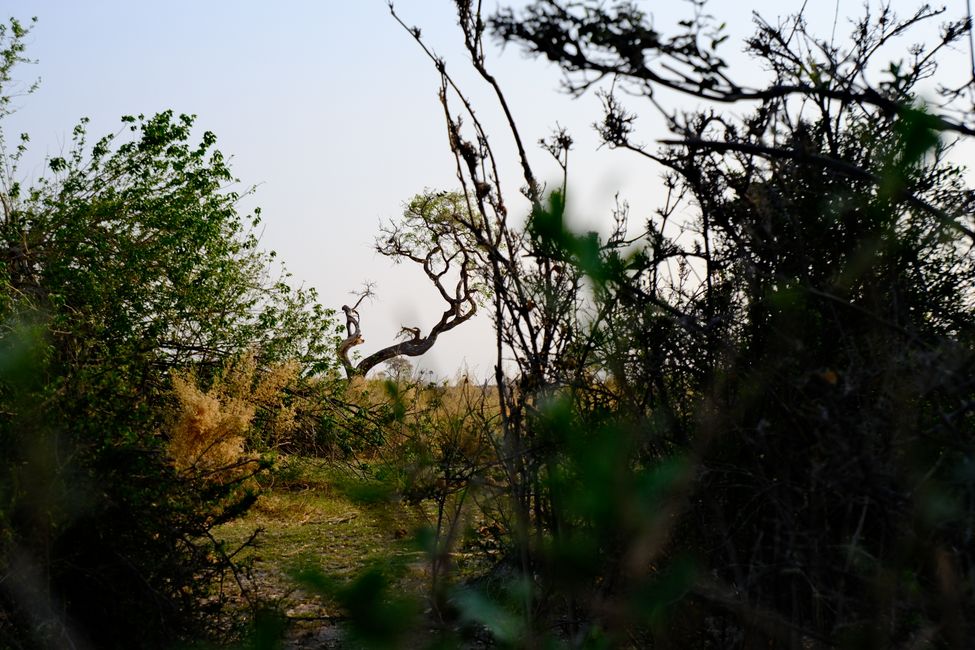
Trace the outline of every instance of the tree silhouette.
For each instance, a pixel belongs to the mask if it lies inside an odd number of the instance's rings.
[[[948,156],[954,139],[975,134],[960,99],[973,80],[945,86],[942,105],[921,105],[917,85],[936,74],[939,56],[969,34],[969,20],[946,23],[935,42],[911,48],[905,61],[897,41],[942,14],[925,6],[901,20],[885,5],[865,12],[844,43],[811,34],[802,15],[771,23],[759,17],[746,51],[770,75],[767,84],[751,87],[737,81],[718,52],[725,29],[697,3],[676,35],[661,34],[635,4],[544,0],[485,19],[473,2],[454,3],[472,67],[495,93],[517,150],[533,212],[525,230],[509,224],[489,142],[470,102],[416,28],[403,25],[439,71],[450,147],[471,209],[458,223],[482,246],[497,335],[502,451],[513,562],[533,588],[519,602],[529,638],[539,633],[533,622],[547,613],[562,621],[569,636],[597,630],[620,642],[680,641],[698,646],[885,647],[922,638],[961,648],[973,632],[961,613],[974,601],[965,577],[973,571],[966,533],[973,520],[971,483],[961,479],[975,450],[972,311],[975,288],[973,194]],[[509,106],[485,62],[484,35],[489,29],[504,42],[515,42],[563,67],[569,92],[600,91],[605,111],[597,126],[605,144],[635,153],[666,170],[667,203],[647,220],[635,251],[621,209],[611,239],[575,235],[564,227],[564,188],[542,197]],[[655,149],[639,143],[632,96],[663,113],[670,132]],[[700,111],[668,110],[657,98],[660,87],[709,103]],[[566,172],[571,137],[546,142]],[[501,371],[503,358],[514,359],[518,373],[509,377]],[[681,614],[661,618],[678,601]],[[581,277],[592,293],[579,293]]]

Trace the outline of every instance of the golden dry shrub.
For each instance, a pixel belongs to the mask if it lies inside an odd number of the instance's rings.
[[[251,349],[227,364],[217,381],[212,385],[210,393],[222,402],[229,403],[240,399],[254,407],[256,415],[252,422],[259,430],[259,436],[264,446],[272,448],[287,442],[291,433],[297,428],[297,405],[285,402],[285,389],[295,384],[299,379],[301,367],[297,360],[289,360],[261,367],[258,361],[256,350]]]
[[[203,475],[209,474],[215,476],[234,467],[239,467],[243,457],[247,431],[256,410],[254,406],[239,398],[229,398],[218,390],[202,391],[193,373],[172,375],[173,392],[178,404],[178,414],[169,439],[168,452],[178,471]]]
[[[288,361],[263,368],[259,367],[256,351],[250,350],[238,357],[228,360],[207,391],[201,388],[197,376],[191,371],[172,374],[172,388],[177,407],[167,450],[178,471],[219,478],[229,478],[250,466],[245,454],[248,438],[259,411],[263,414],[264,435],[272,439],[272,444],[282,440],[296,427],[296,407],[284,403],[284,389],[298,378],[301,366],[295,361]]]
[[[269,366],[259,373],[251,353],[252,364],[250,401],[266,415],[262,422],[262,438],[267,447],[274,448],[290,442],[291,434],[299,428],[298,414],[300,401],[301,408],[307,408],[308,404],[303,399],[286,403],[285,398],[287,388],[296,384],[300,377],[301,366],[297,360],[289,360]]]

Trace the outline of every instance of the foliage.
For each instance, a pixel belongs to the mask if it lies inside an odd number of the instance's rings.
[[[4,646],[159,647],[183,639],[226,632],[215,619],[224,599],[218,588],[227,576],[243,579],[232,552],[211,537],[210,528],[243,512],[255,499],[243,483],[266,464],[250,462],[217,482],[180,470],[167,453],[180,447],[179,432],[193,429],[188,419],[171,428],[172,370],[185,407],[228,399],[204,393],[185,379],[192,375],[208,382],[228,358],[246,357],[256,369],[288,368],[288,377],[324,375],[333,367],[330,313],[314,303],[314,292],[289,288],[285,276],[272,281],[271,255],[261,252],[251,229],[258,215],[244,218],[235,209],[239,196],[226,188],[235,181],[210,132],[193,144],[193,117],[164,114],[123,118],[123,131],[88,144],[85,119],[76,128],[67,154],[48,160],[49,173],[28,188],[16,178],[23,145],[5,157],[0,224],[0,424],[0,584],[0,637]],[[24,29],[16,22],[0,34],[6,63],[0,72],[0,96],[9,97],[12,64],[22,60]],[[240,436],[250,412],[244,409],[229,428]],[[262,410],[281,412],[266,404],[255,408],[256,424]],[[236,453],[240,440],[227,441]]]
[[[104,137],[88,148],[84,120],[74,130],[74,143],[68,154],[48,161],[53,174],[25,192],[14,182],[9,199],[13,203],[5,221],[7,241],[24,255],[11,270],[11,288],[58,317],[69,304],[74,327],[85,329],[94,341],[110,341],[160,367],[173,367],[192,362],[213,363],[231,351],[257,346],[268,359],[297,358],[321,371],[328,368],[327,344],[330,324],[324,311],[305,311],[315,293],[292,289],[283,281],[267,282],[271,256],[258,250],[256,238],[236,212],[237,193],[223,189],[233,178],[211,133],[204,133],[198,146],[189,145],[193,117],[165,112],[153,117],[124,117],[125,132],[135,137],[122,141],[121,135]],[[76,353],[107,358],[115,349],[84,349]],[[250,218],[250,226],[258,224],[257,213]]]
[[[68,155],[50,160],[51,175],[26,190],[8,177],[3,193],[0,348],[0,448],[6,473],[0,479],[1,631],[16,645],[68,643],[86,637],[100,645],[164,644],[208,622],[193,607],[227,571],[242,582],[230,550],[210,532],[251,505],[255,450],[315,451],[351,457],[360,479],[328,486],[380,511],[398,497],[424,522],[413,542],[426,560],[432,636],[444,645],[475,640],[523,647],[966,647],[972,637],[974,482],[975,205],[963,170],[949,160],[955,140],[975,135],[963,99],[975,81],[941,89],[945,105],[922,105],[918,85],[936,74],[938,56],[972,28],[967,21],[946,23],[937,39],[886,66],[895,40],[940,15],[926,6],[901,21],[887,7],[867,8],[845,44],[811,35],[801,15],[775,25],[759,17],[746,51],[769,76],[759,85],[740,83],[719,54],[726,29],[697,2],[673,36],[661,33],[634,3],[537,1],[486,20],[475,3],[457,0],[458,22],[473,70],[494,91],[516,149],[530,210],[524,225],[511,217],[488,132],[445,63],[426,45],[418,28],[406,28],[436,67],[459,190],[417,195],[376,242],[380,253],[419,265],[447,306],[430,332],[403,326],[404,339],[353,363],[350,350],[364,341],[355,305],[347,306],[344,338],[310,294],[267,279],[268,263],[226,188],[232,177],[209,132],[191,147],[192,117],[124,117],[125,131],[88,146],[83,122]],[[541,144],[563,170],[563,187],[544,193],[502,88],[487,66],[483,40],[488,30],[562,66],[570,92],[599,91],[606,112],[597,128],[604,142],[662,167],[666,202],[633,235],[625,203],[617,206],[608,239],[566,228],[572,137],[560,130]],[[298,579],[344,609],[355,641],[377,647],[414,645],[426,625],[389,576],[406,570],[401,553],[394,564],[337,580],[305,566]],[[486,305],[494,321],[498,356],[494,386],[423,384],[393,360],[420,354]],[[663,113],[671,134],[656,151],[641,144],[638,115],[627,106],[641,96]],[[0,83],[22,58],[22,25],[1,32]],[[468,550],[494,565],[474,580],[460,580],[458,552]],[[697,111],[670,110],[660,102],[660,87],[709,104]],[[385,361],[396,376],[384,383],[364,376]],[[333,391],[333,348],[349,379]],[[386,535],[410,537],[391,517]],[[285,471],[262,478],[298,485]]]
[[[962,613],[972,606],[970,541],[972,485],[966,472],[975,451],[971,415],[975,227],[971,192],[960,169],[948,161],[952,137],[971,136],[970,119],[957,105],[923,106],[916,86],[936,73],[938,56],[971,29],[965,21],[944,24],[938,40],[911,49],[911,59],[884,66],[894,40],[939,15],[926,6],[901,21],[885,6],[857,21],[846,45],[811,35],[801,15],[774,25],[759,17],[747,51],[770,78],[755,88],[737,82],[719,53],[724,27],[694,2],[694,13],[672,37],[657,31],[636,4],[544,0],[485,19],[473,2],[454,3],[473,68],[495,92],[517,149],[532,213],[526,230],[509,223],[488,135],[447,67],[424,43],[419,29],[404,26],[437,67],[452,150],[471,215],[454,223],[487,252],[479,270],[490,293],[498,341],[499,450],[510,575],[493,588],[454,599],[461,617],[488,626],[499,641],[534,646],[554,636],[581,644],[692,645],[696,647],[893,647],[916,642],[963,648],[973,632]],[[635,240],[629,234],[625,206],[617,211],[612,236],[577,235],[565,229],[565,188],[542,195],[502,90],[487,68],[482,40],[488,25],[502,41],[517,42],[561,65],[573,93],[603,86],[604,118],[597,126],[605,142],[663,166],[667,200]],[[639,143],[637,114],[625,107],[619,88],[660,108],[673,134],[657,152]],[[742,110],[668,111],[655,93],[660,87]],[[562,131],[543,143],[567,175],[571,138]],[[975,79],[942,96],[957,101]],[[517,374],[504,376],[504,361],[514,358]]]
[[[378,458],[381,465],[378,469],[386,480],[394,483],[398,494],[405,504],[416,507],[426,521],[426,527],[418,532],[420,543],[429,560],[429,593],[434,614],[442,620],[449,618],[447,600],[455,564],[453,555],[469,538],[477,519],[482,521],[486,512],[496,514],[504,505],[497,500],[497,469],[500,441],[497,435],[498,410],[493,391],[462,376],[454,385],[413,382],[388,382],[387,389],[392,400],[395,419],[388,428],[387,438]]]

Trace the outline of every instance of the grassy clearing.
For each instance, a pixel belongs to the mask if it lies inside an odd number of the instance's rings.
[[[327,467],[319,461],[290,458],[283,461],[247,515],[215,529],[214,534],[232,548],[242,543],[258,528],[262,529],[255,547],[242,552],[242,559],[250,561],[258,596],[281,608],[291,618],[293,609],[311,610],[316,598],[299,589],[293,576],[300,571],[312,569],[333,577],[351,576],[369,565],[399,557],[409,557],[419,563],[423,556],[410,543],[408,534],[417,524],[413,515],[390,500],[378,498],[369,501],[355,497],[354,484],[356,479],[339,470]]]
[[[388,579],[395,593],[422,599],[429,587],[429,563],[417,540],[419,531],[431,521],[425,511],[403,505],[378,481],[364,479],[324,461],[292,457],[282,459],[266,484],[256,503],[244,517],[215,528],[214,535],[233,549],[247,540],[256,529],[262,529],[255,547],[243,550],[239,557],[249,564],[253,596],[284,615],[290,625],[289,639],[315,636],[314,643],[324,643],[323,630],[335,627],[345,614],[335,602],[301,583],[295,576],[304,573],[314,573],[341,582],[351,580],[367,568],[379,568]],[[472,570],[460,556],[461,568],[466,574]],[[246,606],[239,593],[235,592],[238,606]],[[299,641],[291,647],[303,647]]]

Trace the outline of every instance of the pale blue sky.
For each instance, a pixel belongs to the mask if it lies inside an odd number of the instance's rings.
[[[378,301],[361,309],[366,353],[389,341],[401,325],[430,325],[441,311],[421,274],[405,266],[393,267],[372,252],[371,243],[379,221],[399,214],[402,203],[424,188],[454,188],[456,182],[437,97],[437,75],[414,43],[390,17],[384,0],[330,0],[281,2],[182,0],[160,2],[109,0],[3,0],[1,13],[23,19],[38,16],[27,53],[39,64],[20,69],[20,78],[42,77],[38,93],[18,101],[21,108],[5,125],[7,133],[30,132],[34,157],[24,173],[38,172],[43,156],[58,154],[79,117],[89,116],[93,136],[116,131],[121,114],[152,113],[165,109],[198,114],[198,127],[214,131],[242,184],[260,186],[244,207],[262,206],[264,217],[263,245],[277,251],[297,279],[318,288],[325,306],[338,308],[365,279],[378,282]],[[598,101],[591,95],[575,101],[558,93],[559,73],[544,62],[527,60],[513,47],[492,61],[529,143],[548,134],[555,121],[570,128],[577,142],[572,185],[580,226],[606,229],[616,189],[632,203],[632,220],[641,222],[656,204],[659,171],[621,152],[600,150],[589,126],[598,116]],[[496,107],[483,85],[466,73],[451,3],[446,0],[400,0],[396,7],[409,23],[418,25],[468,90],[495,136],[494,143],[505,160],[502,179],[516,187],[519,173]],[[483,377],[495,362],[488,346],[489,324],[485,319],[449,333],[423,363],[448,376],[466,359]],[[726,20],[734,37],[750,32],[750,14],[740,2],[715,0],[709,10]],[[686,2],[646,2],[662,29],[686,14]],[[803,4],[798,0],[762,1],[748,6],[768,15],[789,13]],[[542,151],[533,151],[538,173],[553,180],[559,176]],[[829,25],[835,2],[824,2],[821,7],[808,6],[814,20]],[[663,137],[649,108],[646,112],[649,137]],[[861,1],[840,0],[840,13],[858,13]],[[729,53],[741,48],[739,37],[728,44]],[[899,0],[905,14],[913,3]]]

